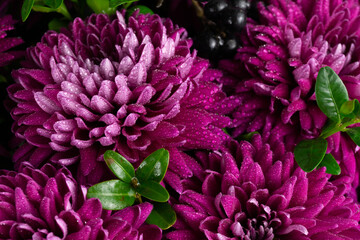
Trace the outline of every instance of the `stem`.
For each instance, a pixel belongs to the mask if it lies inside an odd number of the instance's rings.
[[[135,177],[134,176],[131,180],[131,185],[136,189],[140,184],[137,178]]]
[[[192,0],[192,3],[194,7],[197,17],[201,18],[203,21],[204,19],[205,18],[203,9],[196,0]]]
[[[61,14],[66,18],[70,20],[72,20],[72,18],[64,3],[64,2],[59,6],[60,7],[56,9],[57,12]]]
[[[337,126],[330,130],[325,133],[320,134],[320,138],[321,137],[325,139],[336,133],[340,131],[343,132],[345,132],[347,127],[353,124],[358,123],[360,122],[360,118],[355,118],[347,122],[338,124]]]
[[[142,199],[140,194],[136,192],[136,193],[135,197],[138,202],[141,203],[142,203]]]
[[[319,137],[321,137],[325,139],[330,136],[340,131],[341,131],[342,127],[342,126],[341,122],[340,124],[338,124],[333,128],[327,131],[321,133]]]
[[[124,5],[124,9],[128,9],[132,3],[133,2],[129,2]]]

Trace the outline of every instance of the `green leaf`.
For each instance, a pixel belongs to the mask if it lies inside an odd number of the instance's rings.
[[[339,165],[335,159],[331,154],[325,154],[324,158],[323,159],[318,166],[318,168],[322,167],[326,167],[326,173],[328,173],[334,175],[338,175],[341,173],[341,169]]]
[[[48,6],[53,9],[57,9],[63,2],[63,0],[44,0],[44,3]]]
[[[56,13],[57,12],[63,15],[66,19],[71,20],[72,20],[72,18],[65,4],[63,3],[56,9]]]
[[[88,189],[87,198],[97,198],[101,201],[103,209],[112,210],[119,210],[124,208],[133,204],[135,200],[135,196],[136,192],[131,186],[131,185],[120,180],[112,180],[108,181],[102,182],[92,186]]]
[[[330,133],[333,133],[338,132],[338,123],[333,121],[330,119],[328,119],[325,125],[322,130],[320,137],[325,136]]]
[[[162,148],[161,148],[152,153],[147,157],[146,157],[137,169],[135,174],[139,181],[141,183],[145,182],[149,180],[152,180],[156,182],[161,182],[167,170],[169,162],[169,153],[166,149]]]
[[[51,20],[48,24],[48,26],[49,30],[53,30],[59,32],[60,32],[60,29],[68,26],[68,22],[66,21],[61,20],[57,18],[55,18]]]
[[[356,101],[359,101],[356,99],[353,100],[344,102],[341,106],[340,111],[341,116],[346,117],[355,117],[354,113],[356,105]]]
[[[353,112],[357,118],[358,117],[360,116],[360,104],[358,100],[356,99],[353,100],[355,101],[354,104],[355,105],[354,110]]]
[[[346,132],[354,142],[356,145],[360,146],[360,127],[353,127],[355,128],[350,128],[346,130]]]
[[[250,132],[245,134],[240,135],[237,139],[240,140],[251,141],[252,137],[256,134],[258,134],[260,133],[256,131],[252,131],[254,132]]]
[[[127,4],[132,3],[137,1],[139,0],[109,0],[109,7],[114,8],[115,8],[123,4]]]
[[[107,165],[112,172],[121,180],[128,183],[131,183],[132,178],[135,176],[135,172],[134,168],[130,162],[117,152],[111,150],[107,150],[104,154],[104,159]]]
[[[317,77],[315,87],[316,101],[318,106],[325,115],[332,120],[336,122],[340,122],[341,118],[340,113],[340,108],[344,102],[349,100],[348,94],[345,86],[342,81],[336,73],[329,67],[324,67],[320,69]]]
[[[171,227],[176,221],[176,213],[168,203],[155,203],[157,202],[153,203],[153,209],[152,211],[146,220],[147,224],[153,224],[158,226],[162,229],[165,230]]]
[[[152,10],[149,8],[143,5],[138,5],[134,6],[130,8],[126,11],[126,17],[128,18],[137,10],[139,10],[139,13],[144,14],[154,14]]]
[[[22,21],[25,22],[29,15],[34,4],[34,0],[24,0],[21,10]]]
[[[56,10],[51,8],[40,5],[38,5],[34,4],[32,9],[37,12],[39,12],[48,13],[56,11]]]
[[[39,12],[49,13],[52,12],[56,12],[62,14],[66,19],[70,20],[72,19],[70,14],[67,9],[64,3],[61,3],[59,7],[55,9],[56,8],[53,8],[37,4],[37,2],[36,1],[32,8],[32,10]]]
[[[167,202],[169,198],[169,194],[165,188],[157,182],[151,180],[146,182],[140,183],[140,184],[136,189],[137,192],[142,196],[154,201],[161,202]]]
[[[294,151],[295,159],[299,166],[306,172],[310,172],[312,171],[319,165],[323,158],[326,152],[327,148],[327,142],[326,140],[322,138],[317,138],[319,139],[304,140],[300,142],[300,143],[296,145]]]
[[[222,128],[222,130],[225,134],[230,135],[227,129],[226,128]]]
[[[86,0],[87,5],[96,13],[98,14],[100,13],[104,13],[110,15],[114,14],[116,11],[116,9],[109,6],[109,1],[105,0]]]

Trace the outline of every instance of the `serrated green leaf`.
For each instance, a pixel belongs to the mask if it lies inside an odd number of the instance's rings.
[[[124,208],[133,204],[135,200],[135,196],[136,192],[131,186],[131,185],[120,180],[112,180],[108,181],[102,182],[92,186],[88,189],[87,198],[98,198],[102,204],[102,208],[109,210],[119,210]]]
[[[147,224],[153,224],[158,226],[162,229],[165,230],[171,227],[176,221],[176,213],[168,203],[159,203],[155,202],[154,204],[153,202],[153,209],[152,211],[146,220]]]
[[[25,22],[29,15],[34,4],[34,0],[24,0],[21,10],[22,21]]]
[[[355,128],[350,128],[346,130],[346,132],[354,142],[356,145],[360,146],[360,127],[353,127]]]
[[[137,1],[139,0],[109,0],[109,7],[114,8],[115,8],[121,5],[126,4],[132,3]]]
[[[53,9],[57,9],[63,2],[63,0],[44,0],[44,3],[48,6]]]
[[[130,162],[117,152],[111,150],[107,150],[104,154],[104,159],[107,165],[112,172],[121,180],[127,183],[131,183],[131,179],[135,176],[135,172],[134,168]]]
[[[152,180],[156,182],[161,182],[164,177],[168,167],[169,161],[169,153],[166,149],[162,148],[161,148],[152,153],[147,157],[146,157],[137,169],[135,175],[138,179],[140,183],[147,182],[145,181]]]
[[[316,101],[318,106],[325,115],[332,120],[336,122],[340,122],[341,118],[340,112],[340,108],[344,102],[348,101],[349,99],[348,95],[347,90],[344,84],[337,74],[329,67],[322,67],[319,72],[316,80],[315,87]]]
[[[338,175],[341,173],[341,169],[339,165],[335,159],[331,154],[325,154],[324,158],[323,159],[318,166],[318,168],[322,167],[326,167],[326,173],[328,173],[334,175]]]
[[[140,183],[140,184],[136,189],[136,191],[144,197],[154,201],[161,202],[167,202],[169,199],[169,194],[165,188],[157,182],[151,180],[146,182]]]
[[[306,172],[310,172],[314,170],[320,163],[324,157],[327,149],[327,142],[326,140],[322,138],[317,138],[319,139],[304,140],[299,143],[295,146],[294,153],[295,159],[298,164],[302,170],[303,169]]]

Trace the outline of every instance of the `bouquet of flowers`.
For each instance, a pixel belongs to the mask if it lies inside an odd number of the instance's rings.
[[[0,122],[3,132],[0,138],[0,239],[74,239],[95,240],[130,239],[216,239],[263,240],[280,239],[303,240],[347,240],[360,239],[360,198],[358,194],[360,175],[360,2],[355,0],[67,0],[2,0],[0,4],[0,74],[1,108]]]

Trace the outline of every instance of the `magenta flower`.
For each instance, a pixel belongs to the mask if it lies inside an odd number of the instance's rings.
[[[329,177],[323,168],[307,174],[294,164],[293,154],[285,150],[284,143],[278,141],[271,144],[263,141],[262,137],[258,134],[253,136],[251,142],[243,141],[239,143],[233,142],[229,150],[216,151],[209,154],[205,152],[198,152],[197,157],[198,161],[193,164],[195,178],[182,180],[186,190],[180,195],[179,202],[174,204],[179,219],[175,226],[176,230],[166,235],[169,239],[247,239],[251,240],[266,239],[310,239],[314,240],[335,239],[360,239],[360,229],[358,223],[360,219],[360,206],[350,198],[345,196],[348,186],[349,179],[343,178],[337,181],[329,182]]]
[[[72,177],[69,171],[65,167],[57,171],[51,164],[46,164],[40,169],[35,169],[28,164],[23,164],[20,168],[18,173],[11,171],[2,171],[0,175],[0,239],[86,239],[90,240],[101,239],[106,240],[115,239],[119,236],[129,239],[161,239],[162,232],[157,226],[144,224],[144,222],[152,209],[152,204],[146,203],[126,208],[111,215],[111,211],[102,210],[101,202],[96,198],[86,199],[86,187],[79,185]]]
[[[15,121],[13,130],[17,136],[28,141],[15,154],[14,160],[19,163],[24,158],[30,159],[31,163],[38,167],[44,160],[67,166],[79,162],[78,178],[82,182],[98,182],[105,172],[102,155],[105,150],[110,149],[117,151],[133,163],[137,163],[152,152],[162,147],[170,151],[170,176],[173,169],[182,168],[181,176],[191,175],[181,154],[176,147],[187,149],[199,148],[214,149],[228,136],[220,129],[229,124],[229,119],[220,115],[225,112],[219,108],[225,95],[212,80],[221,76],[221,72],[208,69],[209,63],[190,52],[191,40],[187,39],[185,30],[173,25],[170,20],[161,19],[158,15],[138,15],[131,17],[126,24],[122,14],[118,13],[117,18],[111,21],[107,15],[93,15],[84,21],[77,18],[64,33],[47,32],[36,46],[28,49],[26,62],[23,68],[12,73],[16,83],[8,88],[9,95],[18,104],[10,111]]]
[[[14,28],[13,24],[14,26],[15,21],[12,19],[11,15],[6,15],[4,16],[0,16],[0,67],[2,67],[8,64],[13,60],[22,56],[24,54],[20,51],[7,51],[14,47],[19,45],[24,42],[21,38],[11,37],[7,37],[7,31],[15,29]]]
[[[331,180],[341,181],[344,177],[350,179],[350,184],[351,188],[349,190],[348,195],[352,197],[354,200],[359,202],[358,189],[360,178],[358,167],[360,164],[360,154],[355,143],[348,137],[344,134],[338,133],[328,139],[328,152],[330,152],[338,162],[341,168],[341,174],[338,176],[332,176]]]
[[[266,6],[262,3],[257,4],[261,15],[259,23],[249,19],[246,29],[242,35],[243,46],[239,49],[235,60],[226,60],[221,63],[221,68],[225,69],[232,74],[221,79],[226,92],[239,99],[239,107],[231,114],[234,120],[232,135],[237,136],[245,132],[260,131],[264,139],[275,136],[285,142],[288,150],[292,151],[295,145],[302,139],[317,137],[326,122],[327,118],[316,105],[314,90],[317,73],[322,66],[329,66],[335,70],[343,81],[348,90],[351,99],[360,99],[359,90],[360,77],[359,73],[360,33],[358,13],[360,9],[359,1],[340,1],[336,0],[311,2],[307,0],[303,1],[291,1],[269,0]],[[359,182],[358,161],[354,155],[345,157],[349,154],[336,153],[343,151],[341,146],[345,146],[346,152],[355,152],[355,145],[350,142],[348,136],[333,136],[328,139],[330,147],[328,152],[334,154],[342,167],[342,176],[349,176],[353,181],[353,197]]]
[[[239,49],[234,61],[225,60],[221,64],[222,68],[231,72],[236,79],[226,78],[222,80],[241,101],[240,105],[233,115],[234,119],[234,135],[238,135],[244,132],[259,131],[271,125],[276,125],[280,123],[291,126],[296,129],[296,134],[308,138],[317,137],[327,118],[318,108],[315,101],[314,88],[318,70],[324,66],[329,66],[337,72],[346,85],[351,99],[360,98],[359,71],[359,44],[360,29],[358,13],[360,9],[358,1],[351,0],[347,1],[335,0],[313,2],[309,0],[297,1],[269,0],[267,6],[262,3],[258,4],[260,19],[259,23],[250,19],[242,35],[243,46]],[[241,82],[235,80],[240,78]]]

